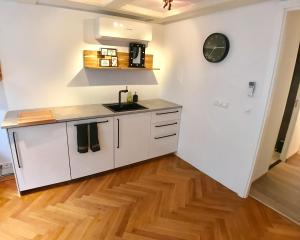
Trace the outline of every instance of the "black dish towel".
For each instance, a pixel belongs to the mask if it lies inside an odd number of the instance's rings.
[[[92,152],[95,152],[100,151],[100,147],[98,133],[98,128],[97,123],[91,123],[89,124],[90,136],[90,148]]]
[[[78,152],[80,153],[84,153],[88,152],[88,124],[81,124],[77,125],[77,140]]]

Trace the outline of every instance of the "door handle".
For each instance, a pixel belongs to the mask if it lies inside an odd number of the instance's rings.
[[[17,161],[18,164],[18,168],[21,168],[21,164],[20,163],[18,151],[17,147],[16,142],[15,132],[12,133],[14,145]]]
[[[156,128],[168,126],[177,125],[177,122],[173,123],[160,125],[157,125],[155,126]]]
[[[173,134],[168,135],[164,136],[158,137],[153,138],[157,140],[158,139],[159,139],[171,137],[178,135],[175,133]]]
[[[169,114],[176,113],[180,112],[177,110],[175,111],[166,112],[156,113],[156,115],[162,115]]]
[[[119,150],[120,146],[120,121],[121,120],[117,119],[117,135],[118,133],[117,140],[117,147]]]

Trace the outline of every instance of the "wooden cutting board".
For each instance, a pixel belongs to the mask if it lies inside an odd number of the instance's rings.
[[[32,111],[27,111],[21,112],[19,113],[17,123],[18,121],[18,125],[24,125],[37,124],[41,124],[52,123],[56,121],[56,120],[51,110],[36,110]]]

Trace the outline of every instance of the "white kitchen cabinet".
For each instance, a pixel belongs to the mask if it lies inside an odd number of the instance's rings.
[[[154,112],[152,113],[151,126],[150,146],[149,153],[149,158],[153,158],[175,152],[177,151],[178,145],[179,131],[180,123],[181,109],[172,109],[174,110],[169,110]]]
[[[132,114],[119,116],[114,118],[115,150],[115,167],[119,167],[127,165],[148,159],[149,153],[150,128],[151,124],[151,113],[140,113],[138,114]]]
[[[71,174],[72,179],[78,178],[98,173],[109,170],[114,168],[114,151],[113,118],[100,118],[96,119],[92,119],[77,121],[67,122],[67,128],[70,160]],[[89,148],[89,152],[85,153],[78,153],[77,148],[77,130],[76,125],[79,124],[94,123],[92,122],[97,122],[98,130],[98,135],[100,147],[100,151],[92,152]]]
[[[70,174],[66,128],[66,123],[59,123],[57,124],[40,125],[38,126],[24,127],[9,129],[8,134],[12,151],[13,163],[16,175],[19,190],[23,191],[70,180]]]

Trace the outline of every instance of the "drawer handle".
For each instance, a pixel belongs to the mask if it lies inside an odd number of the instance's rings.
[[[15,131],[14,133],[13,131],[12,136],[13,134],[13,139],[15,151],[18,165],[18,168],[21,168],[21,164],[20,163],[18,151],[16,143]]]
[[[169,126],[176,125],[179,123],[175,122],[177,123],[166,124],[154,126],[158,128],[160,127],[162,127]]]
[[[98,124],[106,123],[110,121],[107,120],[105,121],[95,122]],[[73,126],[78,126],[83,124],[76,124]],[[90,123],[86,123],[84,124],[88,124]]]
[[[176,110],[178,111],[165,112],[161,113],[156,113],[156,115],[163,115],[168,114],[177,113],[180,111]]]
[[[155,137],[155,139],[160,139],[170,137],[178,135],[175,133],[176,134],[172,134],[164,136],[159,137]]]
[[[117,139],[117,147],[119,150],[120,146],[120,121],[121,120],[117,119],[117,136],[118,134]]]

